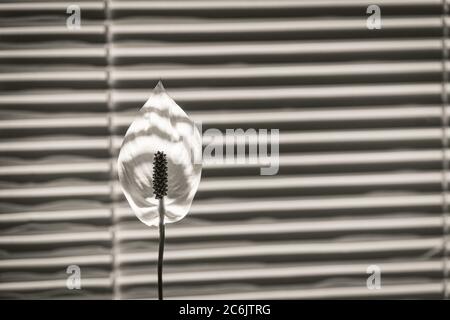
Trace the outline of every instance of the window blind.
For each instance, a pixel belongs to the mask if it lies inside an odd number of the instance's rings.
[[[173,98],[204,128],[280,129],[280,170],[276,176],[261,176],[255,164],[217,164],[205,159],[201,184],[190,213],[183,221],[167,227],[164,281],[166,298],[216,299],[391,298],[448,298],[448,288],[448,141],[448,0],[379,0],[383,28],[370,31],[366,26],[368,1],[249,0],[77,1],[81,11],[81,29],[66,28],[67,10],[72,1],[8,1],[0,3],[0,138],[0,298],[60,298],[117,299],[156,298],[157,229],[146,228],[131,212],[117,183],[116,160],[124,132],[160,78]],[[81,290],[69,290],[66,285],[68,265],[78,265],[81,270]],[[381,290],[367,289],[367,268],[373,264],[381,269]]]

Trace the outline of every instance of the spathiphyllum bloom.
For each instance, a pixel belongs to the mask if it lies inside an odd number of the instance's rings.
[[[194,123],[166,92],[161,82],[159,82],[148,100],[140,110],[137,117],[128,129],[123,141],[118,159],[118,175],[124,194],[136,216],[144,223],[149,226],[157,226],[159,222],[158,206],[159,200],[155,198],[152,178],[153,173],[154,157],[157,152],[163,152],[167,158],[167,194],[164,198],[165,212],[164,223],[172,223],[180,220],[187,214],[199,185],[201,174],[201,153],[202,147],[201,136]]]

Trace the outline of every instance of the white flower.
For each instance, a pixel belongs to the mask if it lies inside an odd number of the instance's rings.
[[[123,141],[118,159],[118,173],[123,192],[135,214],[141,221],[149,226],[157,226],[159,222],[158,205],[158,200],[154,197],[152,184],[153,164],[154,154],[158,151],[162,151],[167,155],[168,167],[168,192],[164,200],[166,212],[164,223],[171,223],[181,220],[188,212],[201,179],[201,155],[202,147],[201,136],[194,123],[166,92],[160,80],[152,95],[140,110],[138,116],[129,127]]]

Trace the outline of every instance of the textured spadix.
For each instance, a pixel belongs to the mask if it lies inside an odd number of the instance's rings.
[[[157,226],[159,222],[158,206],[159,200],[155,198],[152,183],[154,156],[158,151],[163,152],[167,155],[168,173],[168,189],[167,194],[164,198],[166,213],[164,223],[173,223],[183,218],[188,212],[200,181],[201,173],[201,154],[202,146],[200,133],[193,122],[166,92],[160,81],[149,98],[139,112],[138,116],[128,129],[123,141],[118,159],[118,174],[123,191],[133,211],[140,220],[150,226]]]

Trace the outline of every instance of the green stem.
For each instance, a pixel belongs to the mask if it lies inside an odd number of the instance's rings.
[[[163,258],[164,250],[165,234],[164,215],[165,217],[164,198],[159,199],[159,242],[158,265],[158,298],[159,300],[163,300],[163,282],[162,278],[163,268]]]

